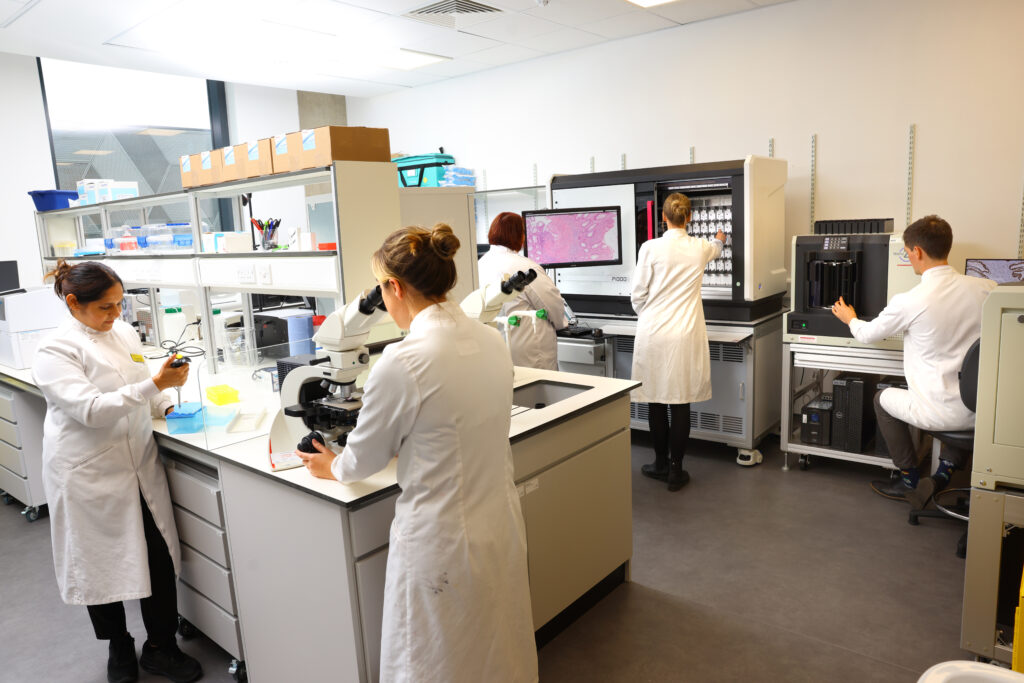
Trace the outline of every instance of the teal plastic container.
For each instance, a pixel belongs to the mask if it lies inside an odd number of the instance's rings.
[[[444,176],[445,167],[455,163],[453,155],[439,153],[433,154],[402,157],[393,160],[398,167],[399,183],[400,187],[438,187]]]

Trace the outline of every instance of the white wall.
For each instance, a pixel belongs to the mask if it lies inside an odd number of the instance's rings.
[[[775,155],[790,161],[786,217],[789,235],[809,232],[810,138],[818,135],[816,218],[895,217],[898,229],[904,225],[909,125],[917,124],[913,217],[937,212],[951,222],[957,242],[950,260],[960,269],[966,256],[1001,257],[1017,255],[1024,174],[1024,87],[1023,2],[1010,0],[797,0],[789,3],[585,48],[379,97],[348,100],[349,124],[389,127],[393,149],[413,154],[431,152],[441,145],[463,165],[486,171],[489,188],[531,185],[534,162],[542,184],[554,173],[586,173],[592,155],[598,171],[618,169],[622,152],[630,168],[687,163],[691,144],[698,162],[741,158],[750,153],[767,154],[768,138],[775,137]]]
[[[229,83],[224,86],[228,117],[229,139],[232,145],[300,130],[297,91],[291,90]],[[286,243],[291,230],[298,226],[306,226],[304,188],[298,187],[256,193],[253,199],[254,217],[263,219],[282,218],[281,243]]]
[[[27,192],[31,190],[55,189],[54,174],[36,60],[30,57],[0,53],[0,91],[3,101],[0,111],[0,130],[4,136],[3,157],[0,161],[0,206],[4,207],[0,228],[0,260],[17,259],[22,286],[39,285],[42,281],[42,269],[34,219],[34,205]]]

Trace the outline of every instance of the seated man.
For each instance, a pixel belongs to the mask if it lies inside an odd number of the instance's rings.
[[[967,350],[980,336],[982,302],[997,284],[989,280],[959,275],[948,263],[947,258],[952,245],[951,226],[937,215],[931,215],[914,222],[902,233],[905,249],[914,272],[921,276],[921,282],[908,292],[896,295],[874,320],[867,322],[857,318],[855,310],[841,299],[831,307],[834,315],[848,325],[853,336],[860,342],[873,343],[898,333],[903,333],[905,375],[909,389],[887,388],[875,394],[874,404],[879,427],[895,466],[902,476],[893,480],[871,482],[872,489],[880,495],[922,507],[934,492],[947,486],[952,470],[965,467],[968,453],[943,446],[938,469],[933,476],[920,479],[910,429],[953,430],[973,429],[975,416],[960,400],[958,373]]]

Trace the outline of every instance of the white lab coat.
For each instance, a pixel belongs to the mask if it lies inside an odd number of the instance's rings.
[[[929,268],[922,274],[921,282],[909,291],[895,296],[874,320],[868,322],[858,318],[851,321],[849,330],[858,341],[870,344],[902,332],[904,350],[903,365],[909,390],[890,388],[883,391],[879,402],[890,415],[921,429],[954,430],[973,429],[976,414],[967,409],[960,398],[958,373],[967,350],[981,335],[981,307],[989,292],[998,285],[991,280],[960,275],[950,265]]]
[[[391,530],[386,574],[380,681],[409,683],[499,681],[537,681],[538,675],[527,570],[525,528],[515,485],[509,440],[513,368],[499,333],[467,317],[456,303],[447,302],[427,307],[413,319],[407,338],[386,348],[366,379],[362,411],[342,453],[332,462],[332,472],[340,481],[358,481],[382,469],[397,454],[397,479],[401,489]]]
[[[33,379],[47,400],[43,448],[43,484],[48,503],[55,569],[61,596],[65,603],[93,605],[151,596],[150,576],[141,510],[140,489],[169,550],[177,573],[180,568],[180,551],[164,467],[157,455],[151,420],[173,405],[155,386],[144,362],[134,361],[130,355],[143,353],[136,331],[119,319],[109,332],[96,332],[71,317],[38,347],[33,366]]]
[[[515,298],[502,307],[501,316],[507,316],[517,311],[545,309],[549,320],[524,321],[517,327],[510,328],[509,345],[514,365],[541,369],[558,370],[557,357],[557,337],[555,331],[567,327],[561,293],[542,267],[518,253],[500,245],[493,245],[478,261],[479,282],[482,286],[488,283],[498,283],[507,275],[520,271],[526,272],[532,268],[538,273],[538,277]]]
[[[676,404],[698,402],[712,398],[709,347],[700,291],[705,265],[721,254],[723,246],[719,240],[706,240],[690,236],[682,229],[670,229],[661,237],[649,240],[641,245],[632,281],[631,301],[638,318],[633,357],[632,378],[643,384],[632,392],[632,401]]]

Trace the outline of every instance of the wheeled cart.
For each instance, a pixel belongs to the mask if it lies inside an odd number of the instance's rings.
[[[894,469],[890,457],[872,453],[853,453],[825,446],[803,443],[800,439],[800,407],[816,397],[813,391],[821,389],[820,383],[813,379],[815,373],[838,371],[845,371],[873,375],[890,375],[903,376],[903,351],[873,348],[844,347],[810,344],[784,343],[782,354],[782,409],[780,435],[780,447],[786,457],[783,469],[788,469],[790,453],[797,454],[800,468],[807,469],[811,455],[864,463]]]

